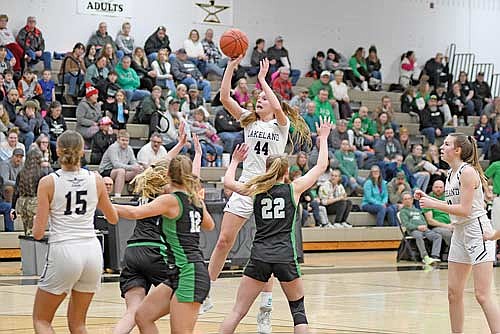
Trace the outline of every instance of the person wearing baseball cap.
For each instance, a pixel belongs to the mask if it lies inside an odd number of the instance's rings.
[[[99,131],[98,122],[102,114],[101,110],[101,106],[98,102],[98,97],[99,91],[93,86],[87,82],[85,88],[86,93],[85,98],[81,100],[77,107],[76,111],[76,115],[77,121],[75,131],[79,132],[84,138],[88,143],[95,134]]]
[[[328,92],[328,99],[330,100],[334,98],[332,88],[330,84],[331,74],[329,71],[325,70],[321,72],[319,79],[315,80],[312,84],[309,89],[309,97],[310,99],[314,99],[318,95],[320,90],[325,88]]]
[[[25,154],[24,148],[18,147],[12,150],[12,154],[9,159],[4,160],[0,162],[0,175],[3,180],[4,198],[6,202],[12,202],[12,198],[14,193],[16,180],[19,173],[23,166],[23,162]],[[17,143],[21,146],[23,144]]]
[[[113,122],[108,116],[103,116],[99,121],[99,130],[92,139],[91,150],[91,159],[90,164],[96,165],[100,164],[103,155],[110,145],[116,141],[116,135],[114,134],[112,126]]]
[[[301,71],[297,69],[293,69],[289,58],[288,51],[283,45],[283,36],[279,35],[274,39],[274,45],[268,48],[267,52],[267,56],[269,60],[270,66],[269,72],[271,74],[275,72],[282,67],[288,67],[290,70],[290,74],[292,85],[295,86],[300,76]]]

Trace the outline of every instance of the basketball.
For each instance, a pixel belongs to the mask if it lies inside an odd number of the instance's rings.
[[[247,49],[249,44],[247,35],[243,32],[238,29],[230,29],[223,33],[220,39],[220,47],[223,53],[228,57],[232,59],[236,58],[241,55],[245,53]]]

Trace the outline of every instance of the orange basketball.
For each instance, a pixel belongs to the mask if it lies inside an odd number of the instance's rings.
[[[219,44],[222,52],[228,57],[233,59],[245,53],[248,47],[249,42],[246,34],[238,29],[230,29],[223,33],[220,39],[220,43]]]

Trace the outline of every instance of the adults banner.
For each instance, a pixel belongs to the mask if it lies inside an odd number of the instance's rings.
[[[106,1],[84,0],[77,0],[77,11],[79,14],[90,15],[108,16],[119,17],[124,17],[128,18],[132,17],[132,8],[133,0],[112,0]]]

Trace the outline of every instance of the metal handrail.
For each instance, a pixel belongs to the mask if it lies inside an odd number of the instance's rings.
[[[454,80],[458,80],[459,75],[461,71],[465,71],[468,75],[468,79],[471,80],[471,74],[473,67],[475,59],[475,55],[471,53],[455,53],[452,64],[453,65],[450,69],[450,74],[452,74]]]
[[[493,97],[495,97],[500,96],[500,74],[496,73],[498,74],[493,74],[491,83],[490,88],[491,86],[491,92]]]
[[[491,86],[494,73],[494,64],[492,63],[475,63],[473,66],[472,71],[469,75],[469,79],[470,81],[474,81],[477,75],[477,73],[482,72],[484,73],[484,80]]]

